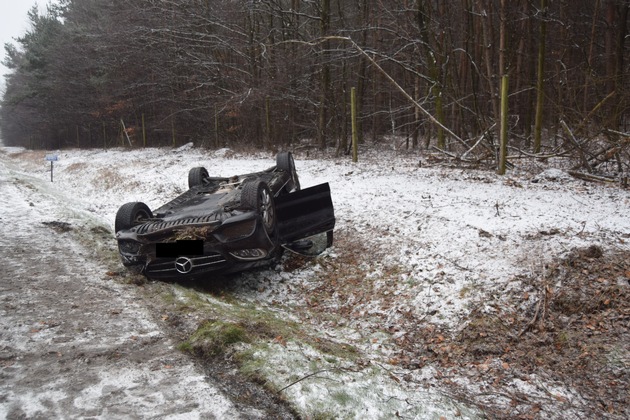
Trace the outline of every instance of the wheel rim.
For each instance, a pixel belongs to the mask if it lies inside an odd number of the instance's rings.
[[[260,209],[262,218],[265,228],[267,232],[271,232],[273,230],[275,221],[275,213],[271,196],[269,192],[266,188],[263,188],[260,193]]]

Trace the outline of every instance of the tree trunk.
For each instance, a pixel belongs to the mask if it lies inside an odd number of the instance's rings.
[[[535,119],[534,138],[534,153],[540,153],[541,149],[541,143],[543,115],[544,89],[544,74],[545,52],[546,23],[547,11],[547,0],[541,0],[541,11],[542,13],[540,25],[539,49],[538,53],[537,96]]]
[[[501,76],[500,95],[500,107],[499,142],[498,174],[504,175],[506,170],[507,149],[508,137],[508,79],[506,65],[506,53],[507,49],[506,34],[506,0],[500,0],[500,16],[499,59],[499,71]]]
[[[320,84],[319,110],[318,125],[318,142],[319,146],[322,150],[326,148],[327,144],[327,110],[329,102],[330,69],[329,60],[329,54],[330,42],[326,40],[323,44],[323,48],[321,65]],[[325,38],[328,34],[330,25],[330,0],[322,0],[321,4],[320,27],[320,35]]]
[[[485,5],[483,0],[478,0],[478,12],[481,17],[482,34],[487,83],[490,100],[495,121],[498,121],[500,117],[500,108],[498,91],[494,81],[498,79],[493,65],[494,60],[493,45],[494,45],[492,33],[491,4]]]
[[[508,76],[504,75],[502,78],[501,93],[501,107],[500,130],[500,149],[498,167],[498,175],[504,175],[506,171],[507,159],[508,129]]]
[[[437,57],[437,53],[432,46],[429,36],[428,23],[431,17],[425,16],[426,12],[424,7],[423,0],[417,0],[416,5],[416,19],[420,34],[421,39],[424,45],[429,76],[431,80],[430,94],[434,101],[436,119],[443,125],[444,124],[443,103],[443,98],[441,70]],[[445,134],[442,126],[437,126],[437,146],[443,150],[445,147]]]
[[[586,67],[585,75],[584,90],[583,107],[582,109],[583,113],[587,113],[590,107],[588,99],[590,95],[589,92],[593,69],[593,52],[594,46],[596,39],[596,33],[598,14],[600,7],[600,0],[596,0],[593,9],[593,17],[592,21],[591,30],[590,40],[588,54],[585,69]]]
[[[615,81],[615,91],[618,99],[616,102],[617,105],[614,114],[613,129],[618,130],[622,130],[623,119],[622,115],[624,107],[628,105],[623,96],[624,82],[623,78],[624,74],[624,62],[625,40],[627,36],[627,25],[630,8],[630,0],[624,0],[619,6],[619,15],[618,20],[616,54]]]

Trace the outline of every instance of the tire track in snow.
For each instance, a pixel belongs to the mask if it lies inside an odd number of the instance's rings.
[[[0,418],[144,418],[149,417],[172,418],[240,418],[238,411],[229,399],[199,371],[187,357],[174,349],[173,344],[159,329],[145,309],[134,300],[134,290],[104,279],[104,269],[89,260],[88,252],[74,241],[71,234],[55,231],[42,223],[60,214],[67,214],[62,202],[55,201],[53,194],[42,193],[18,172],[13,170],[0,157],[0,193],[3,199],[0,205],[0,257],[4,263],[0,275]],[[260,413],[250,411],[245,417],[261,417]]]

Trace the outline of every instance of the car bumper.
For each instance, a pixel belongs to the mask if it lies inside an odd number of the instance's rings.
[[[221,274],[235,272],[266,264],[272,259],[279,246],[274,238],[270,238],[264,229],[259,219],[251,217],[239,217],[222,225],[204,238],[196,239],[203,242],[203,255],[172,255],[164,256],[157,252],[158,244],[173,244],[178,234],[162,235],[158,238],[138,235],[126,232],[119,234],[117,238],[119,247],[119,252],[124,266],[137,268],[148,277],[158,279],[173,279],[193,277],[199,277],[210,274]],[[179,232],[186,228],[180,227]]]

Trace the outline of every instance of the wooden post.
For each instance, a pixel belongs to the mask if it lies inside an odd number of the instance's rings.
[[[268,95],[265,99],[265,112],[266,134],[266,143],[267,143],[264,148],[271,148],[271,132],[270,111],[270,101]]]
[[[543,106],[544,100],[544,74],[545,52],[547,8],[547,0],[541,0],[540,8],[541,12],[541,19],[539,31],[539,43],[537,73],[537,96],[535,114],[534,143],[534,153],[540,153],[541,150],[542,140]]]
[[[175,147],[176,145],[176,138],[175,123],[175,119],[173,115],[172,120],[172,146]]]
[[[356,88],[352,86],[351,91],[351,114],[352,136],[352,148],[353,152],[352,159],[354,163],[358,162],[358,142],[357,123]]]
[[[145,114],[143,113],[141,114],[142,124],[142,131],[143,143],[143,147],[146,148],[147,144],[146,130],[145,121]]]
[[[220,147],[219,138],[219,124],[218,113],[216,105],[215,104],[214,111],[214,119],[215,139],[215,147],[218,149]]]
[[[500,152],[498,168],[498,175],[504,175],[506,171],[506,167],[508,135],[508,75],[504,75],[502,78],[501,89],[500,126]]]

